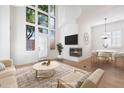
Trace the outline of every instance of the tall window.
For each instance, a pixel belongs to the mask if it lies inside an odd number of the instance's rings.
[[[122,45],[122,34],[121,30],[116,30],[114,31],[106,33],[110,36],[109,37],[106,41],[106,42],[110,48],[120,48]]]
[[[34,51],[35,49],[35,10],[32,8],[26,7],[26,50],[29,51]]]
[[[120,30],[116,30],[118,31],[112,31],[111,36],[111,46],[117,48],[117,47],[121,47],[122,45],[122,34]]]
[[[55,13],[55,6],[53,5],[30,5],[32,6],[27,6],[26,9],[26,37],[30,37],[32,38],[27,38],[26,46],[26,50],[30,51],[35,50],[35,33],[38,29],[38,33],[40,34],[43,34],[47,36],[50,41],[50,49],[55,49],[55,28],[56,30],[55,24],[56,20]],[[49,38],[53,37],[52,38],[52,39]]]

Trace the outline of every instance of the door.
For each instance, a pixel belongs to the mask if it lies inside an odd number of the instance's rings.
[[[44,58],[48,56],[47,50],[48,52],[48,41],[47,36],[40,34],[39,37],[39,58]]]

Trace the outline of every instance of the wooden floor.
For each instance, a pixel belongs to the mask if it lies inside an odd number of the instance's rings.
[[[98,87],[103,88],[124,88],[124,62],[120,61],[117,62],[115,66],[114,62],[108,62],[110,63],[104,62],[96,62],[98,63],[94,62],[91,62],[91,59],[89,58],[85,60],[80,62],[73,62],[68,60],[64,60],[60,61],[59,59],[59,62],[73,66],[78,68],[81,69],[92,72],[96,70],[98,68],[100,68],[104,70],[105,72],[105,73],[101,81],[100,82]],[[21,68],[27,66],[35,64],[36,63],[33,63],[31,64],[19,66],[16,66],[16,68],[20,68],[21,66]]]
[[[79,62],[74,62],[66,60],[63,60],[62,62],[69,65],[85,70],[92,72],[96,69],[99,68],[103,68],[101,69],[105,70],[105,73],[101,81],[100,82],[98,87],[103,88],[124,88],[124,62],[122,61],[118,61],[116,64],[116,66],[114,62],[96,62],[98,63],[94,62],[92,64],[90,57],[89,59]]]

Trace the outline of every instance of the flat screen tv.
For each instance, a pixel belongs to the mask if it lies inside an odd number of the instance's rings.
[[[65,36],[65,45],[77,45],[78,43],[78,35],[76,33],[75,35]]]

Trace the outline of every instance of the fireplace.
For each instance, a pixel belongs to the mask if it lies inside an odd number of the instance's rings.
[[[83,56],[82,55],[82,48],[70,48],[70,56],[79,57]]]

